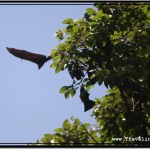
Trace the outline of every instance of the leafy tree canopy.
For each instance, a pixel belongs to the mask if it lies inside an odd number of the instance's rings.
[[[83,124],[77,119],[72,119],[73,122],[66,120],[63,124],[62,128],[56,129],[54,134],[47,134],[40,140],[36,143],[59,143],[59,144],[68,143],[74,144],[79,143],[84,145],[84,143],[91,143],[95,144],[102,143],[125,143],[123,144],[132,143],[143,143],[148,141],[127,141],[126,137],[134,138],[139,136],[147,138],[150,137],[150,35],[150,5],[142,3],[132,3],[111,2],[95,3],[93,8],[87,8],[83,18],[76,20],[69,18],[63,21],[63,24],[66,24],[66,28],[57,30],[57,38],[60,43],[57,48],[52,50],[51,53],[53,60],[50,68],[55,68],[56,73],[67,69],[72,79],[72,83],[69,85],[64,85],[59,92],[64,94],[65,98],[75,95],[77,90],[80,90],[80,95],[83,87],[87,94],[95,84],[102,85],[102,82],[108,89],[108,94],[101,98],[96,98],[93,112],[92,114],[95,118],[97,123],[94,129],[90,128],[89,124]],[[122,138],[121,141],[116,141],[112,138]],[[85,101],[81,99],[86,106]]]

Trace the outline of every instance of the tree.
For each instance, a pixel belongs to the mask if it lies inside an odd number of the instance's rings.
[[[150,41],[150,5],[142,3],[134,3],[128,2],[124,3],[118,2],[105,2],[101,3],[95,3],[93,8],[87,8],[83,18],[76,20],[69,18],[62,22],[66,24],[66,28],[58,30],[57,35],[58,40],[62,43],[57,46],[58,47],[50,52],[53,59],[51,66],[51,68],[55,68],[55,72],[58,73],[63,70],[67,69],[72,79],[71,85],[64,85],[59,92],[64,94],[65,98],[75,95],[78,89],[82,95],[83,87],[86,94],[86,98],[89,102],[89,93],[94,84],[102,85],[102,82],[108,89],[108,94],[101,98],[96,98],[94,108],[92,114],[95,118],[97,122],[95,129],[89,127],[89,124],[82,124],[79,119],[72,119],[72,124],[68,119],[63,123],[62,128],[56,129],[54,134],[46,134],[42,139],[37,141],[37,143],[46,143],[48,144],[53,143],[53,145],[69,143],[73,145],[78,144],[84,145],[86,143],[92,143],[96,145],[101,143],[114,144],[122,143],[127,144],[139,144],[148,143],[150,140]],[[113,138],[121,138],[121,140],[117,140]],[[80,97],[83,103],[86,102]],[[89,109],[93,107],[92,105]]]

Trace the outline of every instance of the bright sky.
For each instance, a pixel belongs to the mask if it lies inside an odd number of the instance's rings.
[[[79,19],[77,18],[82,18],[86,8],[92,7],[92,5],[0,5],[0,67],[1,71],[0,76],[0,126],[0,143],[34,143],[38,139],[42,138],[45,133],[53,133],[54,129],[61,127],[64,120],[73,116],[80,119],[82,123],[89,122],[93,125],[95,123],[94,118],[90,116],[92,111],[92,110],[85,112],[83,105],[79,98],[78,92],[74,98],[65,99],[63,95],[58,92],[60,88],[65,85],[70,85],[72,81],[67,71],[56,74],[54,70],[50,68],[51,61],[47,62],[39,71],[36,64],[15,57],[6,51],[6,47],[13,47],[18,49],[22,49],[41,54],[49,55],[51,49],[55,48],[59,44],[54,35],[58,29],[65,27],[62,23],[62,21],[68,18]],[[103,96],[106,90],[103,86],[99,88],[98,86],[91,90],[90,99]]]

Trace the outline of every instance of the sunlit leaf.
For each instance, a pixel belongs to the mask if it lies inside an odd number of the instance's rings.
[[[72,18],[67,18],[69,19],[66,19],[61,23],[66,24],[70,24],[74,21],[73,20]]]
[[[70,91],[72,98],[76,93],[76,91],[73,87]]]
[[[78,26],[74,26],[73,29],[74,32],[78,32]]]
[[[68,90],[68,86],[65,86],[61,87],[61,88],[59,92],[60,93],[64,93]]]
[[[53,138],[53,135],[49,134],[44,134],[44,137],[50,140]]]
[[[89,13],[87,14],[93,14],[91,15],[96,14],[96,10],[92,8],[88,8],[85,10]]]
[[[68,99],[70,94],[69,90],[68,92],[65,92],[64,97],[65,95],[65,99]]]
[[[68,130],[69,129],[71,125],[68,119],[67,119],[63,122],[62,126],[64,130]]]
[[[62,128],[58,128],[53,131],[55,132],[64,133],[64,130]]]
[[[58,65],[55,70],[55,72],[56,74],[60,72],[61,70],[62,72],[62,66],[60,65]]]

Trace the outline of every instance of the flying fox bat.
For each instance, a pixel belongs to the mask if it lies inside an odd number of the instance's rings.
[[[27,60],[37,64],[39,69],[44,65],[44,63],[51,59],[53,58],[51,56],[47,56],[39,54],[29,52],[25,50],[16,49],[14,48],[10,48],[6,47],[9,52],[13,55],[19,58]]]
[[[85,89],[83,86],[83,84],[80,89],[80,98],[84,105],[84,112],[85,112],[91,109],[91,107],[92,109],[95,104],[95,102],[89,99],[89,94]]]

